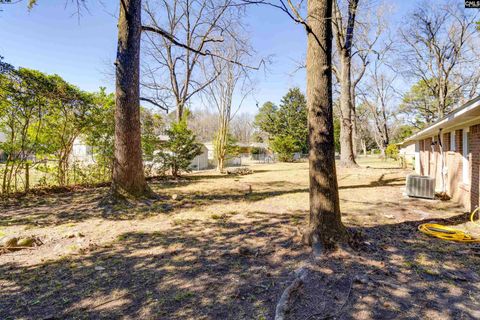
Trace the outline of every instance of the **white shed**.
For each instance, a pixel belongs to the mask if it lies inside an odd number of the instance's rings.
[[[202,153],[194,158],[191,162],[190,167],[193,170],[204,170],[208,168],[208,159],[209,161],[208,154],[209,150],[208,149],[205,145],[202,145],[201,149]]]
[[[208,159],[213,160],[214,160],[215,157],[214,146],[213,142],[205,142],[204,145],[207,148],[208,152]]]

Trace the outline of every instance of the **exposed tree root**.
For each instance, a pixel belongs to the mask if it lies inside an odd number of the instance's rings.
[[[286,320],[287,315],[291,308],[291,303],[293,299],[293,295],[302,287],[305,279],[308,273],[308,269],[306,267],[302,267],[295,271],[295,278],[290,285],[286,288],[282,294],[278,303],[277,304],[275,314],[275,320]]]
[[[352,236],[347,228],[342,225],[336,229],[340,230],[331,236],[324,235],[318,230],[314,228],[309,227],[305,229],[302,235],[302,242],[306,245],[312,247],[313,254],[317,257],[325,253],[332,252],[336,251],[339,247],[342,248],[346,246],[352,246]]]
[[[342,160],[341,162],[340,160],[339,166],[343,168],[360,168],[360,167],[356,162],[352,160],[347,160],[349,161]]]
[[[131,207],[131,203],[126,196],[119,192],[118,192],[112,188],[111,188],[107,194],[103,197],[99,204],[99,206],[107,208],[108,207],[118,206],[122,206]]]
[[[159,200],[160,196],[151,190],[151,188],[147,186],[145,190],[142,194],[138,195],[132,195],[127,192],[126,191],[116,187],[112,183],[112,186],[109,191],[101,201],[100,200],[99,206],[103,207],[110,212],[114,207],[124,207],[129,208],[133,207],[135,203],[139,200]]]

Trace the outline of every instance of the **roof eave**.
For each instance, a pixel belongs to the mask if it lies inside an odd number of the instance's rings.
[[[409,144],[418,140],[430,137],[435,134],[437,134],[440,129],[444,130],[450,128],[457,126],[461,123],[466,121],[462,120],[461,116],[465,117],[470,113],[480,108],[480,96],[479,96],[467,102],[459,108],[458,108],[447,115],[433,124],[421,130],[403,141],[402,144]]]

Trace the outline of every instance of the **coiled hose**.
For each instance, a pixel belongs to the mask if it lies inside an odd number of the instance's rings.
[[[427,223],[419,225],[418,230],[425,234],[445,240],[450,241],[469,243],[480,243],[480,238],[475,238],[461,230],[438,224],[432,223]],[[475,215],[479,212],[480,206],[471,213],[470,217],[470,221],[480,226],[477,219],[475,222]]]

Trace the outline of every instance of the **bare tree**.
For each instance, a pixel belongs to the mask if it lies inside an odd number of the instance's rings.
[[[334,68],[340,87],[340,100],[341,122],[340,142],[341,148],[341,165],[346,166],[357,166],[355,159],[355,155],[353,141],[354,124],[353,119],[353,114],[354,106],[352,94],[352,57],[353,35],[358,4],[359,0],[349,0],[347,7],[347,16],[344,20],[339,4],[339,0],[335,0],[333,6],[333,27],[340,67],[339,69]]]
[[[309,225],[304,234],[304,240],[313,246],[331,247],[338,242],[343,242],[348,238],[348,234],[341,221],[340,205],[339,201],[334,152],[334,139],[332,91],[332,25],[330,21],[332,17],[332,0],[308,0],[308,34],[307,57],[306,63],[307,67],[307,94],[309,137],[310,150],[309,154],[310,172],[310,206]]]
[[[360,147],[364,156],[368,155],[367,154],[367,150],[373,147],[377,146],[375,138],[375,134],[373,132],[371,125],[371,113],[370,108],[363,104],[359,104],[356,109],[356,134],[358,141]]]
[[[141,141],[139,95],[140,90],[139,83],[140,41],[142,29],[141,20],[141,0],[121,0],[120,5],[120,12],[118,20],[118,34],[117,57],[115,64],[116,68],[115,136],[115,157],[112,184],[114,198],[123,193],[137,197],[148,194],[150,190],[145,180],[143,167]]]
[[[360,100],[365,108],[369,111],[370,123],[375,141],[381,151],[381,155],[385,156],[386,147],[390,144],[395,122],[395,116],[394,109],[392,105],[397,95],[395,88],[396,74],[386,66],[386,62],[392,51],[389,44],[382,50],[377,53],[377,57],[367,72],[366,83],[360,89]]]
[[[253,91],[249,76],[249,69],[237,64],[234,64],[224,60],[216,59],[212,59],[208,66],[202,66],[206,73],[208,69],[213,68],[218,75],[215,80],[208,86],[204,96],[213,105],[217,108],[218,114],[218,130],[215,135],[214,145],[218,171],[223,173],[228,150],[230,123],[240,108],[244,100]],[[219,54],[230,59],[235,61],[246,62],[249,58],[252,50],[247,41],[241,40],[240,36],[236,35],[234,40],[230,41],[227,46],[222,46],[217,49]],[[234,97],[238,97],[238,103],[234,104]]]
[[[192,110],[190,115],[188,119],[188,124],[189,128],[193,131],[196,136],[198,141],[204,142],[213,140],[215,133],[218,129],[218,113],[212,111],[211,108],[205,107],[206,108]]]
[[[247,3],[268,5],[283,11],[295,22],[303,26],[308,34],[306,65],[307,73],[307,96],[309,139],[309,150],[310,204],[309,223],[303,235],[303,241],[317,249],[332,248],[338,243],[348,242],[349,235],[341,220],[341,216],[335,162],[332,84],[332,20],[333,0],[307,0],[307,20],[300,15],[302,1],[296,5],[290,0],[274,2],[263,0],[242,0]]]
[[[375,54],[377,42],[384,36],[387,26],[384,16],[388,6],[384,3],[373,5],[371,1],[342,0],[335,0],[333,11],[333,29],[336,46],[334,53],[334,64],[333,71],[336,89],[338,89],[338,107],[337,112],[340,119],[340,132],[341,166],[357,166],[355,158],[357,142],[356,90],[364,76],[371,59]]]
[[[357,88],[362,84],[366,71],[372,60],[376,59],[379,50],[379,46],[392,45],[388,32],[389,31],[388,24],[386,17],[390,16],[390,8],[388,4],[384,2],[373,5],[371,1],[364,1],[360,3],[360,13],[357,17],[355,36],[355,41],[353,41],[352,64],[351,66],[352,76],[351,86],[353,130],[353,149],[355,156],[357,147],[359,143],[363,151],[365,152],[366,140],[360,135],[365,132],[357,122],[361,120],[361,115],[357,115]],[[339,68],[334,68],[335,72]],[[334,78],[339,81],[337,76]],[[333,74],[338,75],[338,72]]]
[[[254,129],[253,123],[254,121],[253,116],[249,113],[244,112],[239,114],[234,118],[233,118],[230,124],[230,129],[232,134],[237,141],[246,143],[251,142]]]
[[[478,93],[479,67],[478,56],[475,52],[475,41],[478,47],[478,33],[475,28],[475,23],[478,18],[478,13],[468,14],[461,9],[457,3],[446,1],[441,3],[424,1],[406,19],[405,27],[400,30],[400,38],[405,49],[401,57],[404,63],[404,73],[416,82],[421,81],[426,85],[431,94],[435,99],[435,108],[436,118],[443,117],[460,99],[471,97]]]
[[[175,39],[184,43],[186,47],[178,46],[165,37],[160,37],[150,33],[146,33],[142,87],[144,95],[143,99],[165,110],[172,106],[176,107],[177,121],[181,119],[185,107],[194,95],[202,91],[215,80],[218,74],[214,68],[205,73],[200,70],[200,64],[210,56],[201,54],[205,52],[213,52],[214,46],[218,46],[232,36],[232,29],[239,17],[240,10],[233,6],[233,0],[150,0],[145,2],[144,8],[147,18],[147,24],[155,28],[164,30],[170,34],[175,35]],[[195,48],[194,52],[189,48]]]
[[[196,54],[206,57],[215,57],[236,64],[238,61],[230,60],[211,52],[203,46],[196,47],[177,39],[175,34],[170,33],[161,26],[152,24],[142,25],[141,16],[142,0],[120,0],[120,11],[118,19],[118,35],[117,54],[115,63],[116,73],[115,137],[115,155],[112,179],[111,197],[107,197],[106,200],[111,199],[115,201],[121,195],[127,195],[135,197],[152,196],[153,194],[147,184],[144,174],[142,157],[139,102],[141,98],[140,93],[140,43],[142,31],[158,35],[178,47],[188,50],[189,54]],[[86,0],[74,0],[79,14],[81,6],[85,6]],[[29,0],[28,4],[30,8],[36,4],[38,0]],[[141,99],[155,104],[155,100],[147,98]],[[212,39],[207,38],[206,42],[216,42]],[[162,108],[162,104],[157,104]]]

